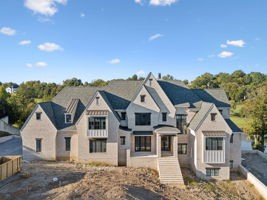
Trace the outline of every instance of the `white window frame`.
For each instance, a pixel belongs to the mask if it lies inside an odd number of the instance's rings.
[[[65,124],[69,124],[73,122],[73,115],[70,113],[65,113]],[[66,116],[69,115],[71,116],[71,118],[70,122],[67,122],[66,120]]]

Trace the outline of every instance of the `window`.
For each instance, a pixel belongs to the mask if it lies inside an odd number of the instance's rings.
[[[206,168],[206,176],[219,176],[219,170],[221,169],[217,168]]]
[[[232,160],[230,160],[230,169],[234,169],[233,168],[234,161]]]
[[[96,105],[99,105],[99,98],[101,98],[97,96],[96,99]]]
[[[36,112],[36,120],[41,120],[41,112]]]
[[[230,143],[233,143],[233,136],[235,135],[231,134],[230,139]]]
[[[126,112],[122,112],[121,114],[121,118],[122,120],[126,120]]]
[[[210,138],[206,138],[206,150],[223,150],[223,138],[219,137],[208,137]]]
[[[88,141],[90,141],[89,144],[89,152],[91,153],[95,153],[106,152],[106,147],[107,139],[95,139],[91,140]]]
[[[140,100],[141,102],[145,102],[145,95],[140,95]]]
[[[89,120],[89,130],[98,130],[102,129],[100,130],[106,129],[106,117],[90,117]]]
[[[135,151],[151,151],[151,137],[149,136],[136,136],[135,139]]]
[[[215,121],[217,113],[211,113],[211,121]]]
[[[65,137],[65,151],[70,151],[71,149],[71,137]]]
[[[121,145],[125,145],[126,143],[126,139],[125,141],[126,137],[124,136],[120,136],[120,143]]]
[[[181,114],[177,114],[176,117],[176,126],[181,132],[181,134],[184,134],[185,132],[186,121],[187,115]]]
[[[167,121],[167,113],[162,113],[162,121],[165,122]]]
[[[187,144],[178,144],[178,154],[187,154]]]
[[[36,152],[41,152],[42,151],[42,147],[41,143],[42,139],[38,138],[36,140]]]
[[[65,123],[72,123],[72,115],[70,114],[65,114]]]
[[[135,125],[145,125],[143,126],[147,125],[151,125],[151,113],[135,113]]]

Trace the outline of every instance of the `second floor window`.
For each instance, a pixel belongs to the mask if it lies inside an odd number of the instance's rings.
[[[41,112],[36,112],[36,120],[41,120]]]
[[[187,144],[178,144],[178,154],[187,154]]]
[[[217,113],[211,113],[211,121],[215,121],[216,119],[216,117]]]
[[[176,126],[181,132],[181,134],[184,134],[185,132],[186,123],[187,115],[183,114],[177,114],[176,117]]]
[[[95,130],[106,129],[106,117],[90,117],[89,120],[89,130]]]
[[[165,122],[167,121],[167,113],[162,113],[162,121]]]
[[[216,151],[223,150],[223,138],[221,137],[210,137],[206,138],[206,150],[214,150]]]
[[[151,125],[151,113],[135,113],[135,125],[139,125],[143,126],[147,125]]]
[[[72,115],[70,114],[65,114],[65,123],[71,123],[72,121]]]

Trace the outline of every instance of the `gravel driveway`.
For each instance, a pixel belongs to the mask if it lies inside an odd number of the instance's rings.
[[[15,136],[14,138],[6,142],[0,144],[0,156],[5,156],[18,155],[22,155],[22,141],[20,136]]]

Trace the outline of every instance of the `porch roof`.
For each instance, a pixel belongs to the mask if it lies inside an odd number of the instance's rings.
[[[133,131],[133,135],[153,135],[153,131]]]
[[[162,134],[178,134],[182,132],[178,129],[178,128],[170,126],[165,125],[167,126],[162,125],[164,126],[160,126],[154,127],[155,129],[153,130],[157,133]]]

